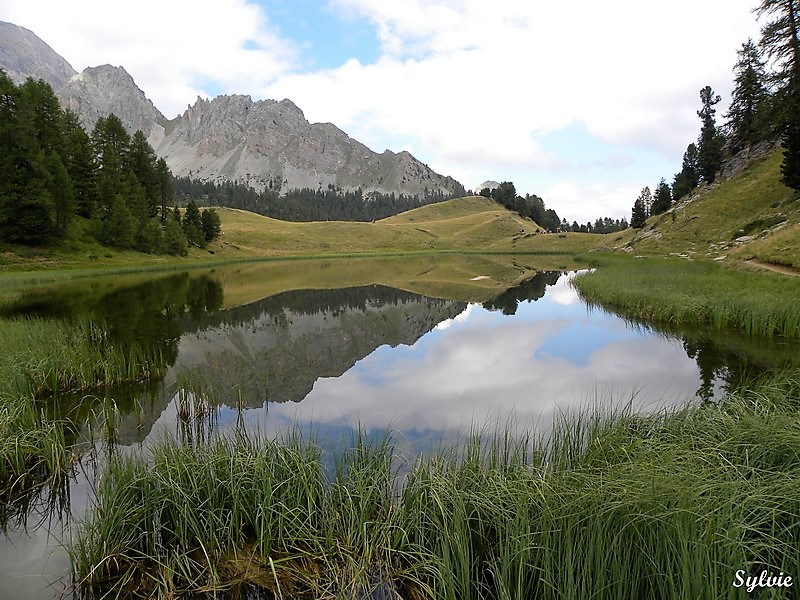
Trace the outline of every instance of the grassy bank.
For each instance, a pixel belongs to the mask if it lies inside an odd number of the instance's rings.
[[[682,254],[697,258],[718,259],[732,262],[752,259],[800,268],[800,204],[795,193],[781,183],[780,167],[782,162],[782,152],[779,148],[763,158],[751,162],[740,172],[728,179],[718,181],[711,186],[703,185],[666,213],[650,217],[644,228],[607,236],[605,247],[630,248],[637,254],[657,255]]]
[[[135,348],[121,348],[105,343],[106,332],[89,322],[76,323],[54,320],[20,318],[1,321],[0,326],[0,348],[4,349],[0,363],[0,499],[10,501],[34,487],[65,475],[71,460],[70,449],[65,439],[64,424],[48,417],[41,399],[55,397],[59,394],[81,392],[160,377],[163,366],[158,355]]]
[[[650,257],[637,259],[594,253],[589,259],[590,263],[598,267],[596,271],[578,276],[573,281],[583,299],[591,304],[637,320],[677,324],[706,324],[719,328],[734,328],[749,334],[800,337],[800,306],[792,300],[800,297],[800,279],[777,274],[745,272],[724,267],[712,262]]]
[[[398,486],[394,476],[402,463],[389,438],[358,437],[331,462],[315,441],[295,434],[273,441],[249,439],[241,435],[193,446],[167,441],[154,445],[150,460],[141,455],[113,457],[97,489],[97,503],[71,550],[76,580],[83,589],[168,598],[185,590],[241,589],[245,582],[267,588],[280,598],[354,597],[379,581],[394,586],[404,598],[745,598],[745,589],[732,587],[736,571],[796,574],[800,558],[800,452],[800,371],[713,405],[691,407],[673,413],[648,416],[590,414],[560,423],[547,446],[500,432],[490,439],[479,435],[401,469],[407,474]],[[795,589],[775,588],[770,598],[788,598]]]

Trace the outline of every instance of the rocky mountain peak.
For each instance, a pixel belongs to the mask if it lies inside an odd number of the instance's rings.
[[[63,86],[55,91],[62,105],[78,115],[84,127],[90,131],[99,119],[113,113],[118,116],[128,131],[142,130],[148,137],[151,144],[156,145],[163,139],[165,134],[163,124],[167,121],[153,104],[137,86],[130,74],[123,68],[106,64],[96,67],[91,67],[74,76]]]
[[[77,73],[71,65],[31,31],[13,24],[0,21],[0,65],[16,84],[21,84],[29,77],[43,80],[56,89],[66,84]]]
[[[474,188],[474,194],[478,194],[484,189],[489,189],[490,191],[500,187],[500,183],[491,180],[487,180],[480,184]]]
[[[104,65],[85,69],[80,75],[32,32],[7,23],[0,23],[0,67],[23,78],[30,76],[43,79],[52,85],[62,106],[76,113],[86,129],[91,131],[98,119],[114,112],[129,132],[143,130],[158,155],[164,158],[174,174],[209,181],[237,181],[258,189],[286,190],[300,188],[325,189],[329,186],[351,191],[359,188],[365,193],[421,195],[432,193],[448,196],[464,193],[463,186],[451,178],[439,175],[405,151],[396,154],[388,150],[378,155],[331,123],[309,123],[301,109],[289,99],[255,101],[248,95],[226,95],[209,100],[200,98],[175,120],[168,121],[138,87],[129,73],[121,66]]]

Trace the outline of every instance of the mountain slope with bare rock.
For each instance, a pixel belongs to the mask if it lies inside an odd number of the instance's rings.
[[[62,58],[29,30],[0,21],[0,66],[19,83],[29,76],[50,83],[63,106],[76,113],[86,129],[91,130],[99,118],[114,112],[131,133],[139,129],[143,131],[158,155],[164,157],[173,174],[211,182],[237,181],[259,190],[326,189],[332,187],[346,191],[361,189],[367,196],[372,192],[424,197],[430,194],[449,196],[465,195],[464,187],[452,178],[438,174],[407,152],[374,152],[330,123],[309,123],[300,108],[288,99],[254,101],[247,95],[220,96],[212,100],[199,99],[179,117],[169,122],[139,88],[124,68],[105,65],[86,69],[79,74]]]

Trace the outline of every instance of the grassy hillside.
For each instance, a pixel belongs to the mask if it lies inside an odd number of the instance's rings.
[[[427,206],[371,223],[347,222],[321,222],[299,223],[280,221],[232,209],[219,209],[224,233],[218,249],[227,255],[286,256],[435,251],[550,253],[570,254],[592,248],[598,237],[584,234],[554,235],[537,235],[540,229],[536,223],[518,216],[486,198],[472,196]]]
[[[710,186],[703,186],[695,193],[667,213],[650,218],[644,228],[605,236],[605,246],[638,254],[675,255],[691,258],[704,258],[726,262],[754,260],[800,268],[800,203],[793,191],[780,183],[781,150],[777,150],[762,160],[753,163],[733,177]]]
[[[0,245],[0,271],[64,268],[118,268],[148,266],[186,266],[205,262],[265,258],[350,256],[363,254],[380,255],[423,252],[434,253],[448,252],[562,254],[570,255],[591,249],[597,242],[598,236],[582,234],[540,235],[538,225],[513,213],[483,197],[465,197],[416,209],[390,218],[374,222],[286,222],[235,209],[218,208],[224,235],[206,249],[191,248],[187,258],[148,255],[104,247],[93,241],[86,231],[86,224],[76,220],[68,237],[51,248],[41,249]]]

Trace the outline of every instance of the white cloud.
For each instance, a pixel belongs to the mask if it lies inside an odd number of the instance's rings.
[[[143,1],[122,11],[116,5],[98,0],[52,3],[46,0],[0,0],[2,18],[32,29],[79,69],[89,65],[121,63],[168,118],[183,110],[195,97],[223,93],[248,93],[257,98],[291,98],[312,121],[332,122],[376,151],[407,149],[440,172],[454,176],[467,186],[486,179],[514,180],[520,193],[536,193],[566,218],[585,220],[628,213],[643,180],[650,185],[678,170],[683,151],[699,132],[699,89],[708,83],[727,100],[738,47],[759,32],[750,0],[679,0],[654,6],[637,0],[580,0],[570,3],[468,0],[328,0],[324,8],[376,30],[382,54],[369,65],[353,59],[332,70],[302,71],[299,53],[310,40],[281,37],[270,23],[268,13],[250,0],[223,0],[213,3]],[[547,134],[575,125],[620,151],[610,157],[600,143],[593,164],[605,163],[606,171],[616,173],[616,184],[609,184],[610,175],[590,181],[586,171],[548,147]],[[649,152],[674,165],[672,172],[659,172],[663,165],[630,165],[623,158]]]
[[[297,408],[313,416],[316,426],[339,423],[359,424],[366,429],[412,426],[420,430],[434,431],[487,422],[487,417],[498,416],[500,423],[513,414],[523,422],[536,422],[545,429],[558,411],[576,411],[590,403],[614,399],[619,402],[635,397],[634,406],[639,409],[670,403],[681,404],[691,398],[698,382],[697,367],[679,344],[653,338],[625,339],[609,343],[590,354],[585,365],[543,351],[546,341],[570,326],[569,320],[554,319],[547,321],[501,323],[483,327],[479,324],[464,328],[452,328],[443,332],[421,354],[411,350],[393,354],[392,361],[380,360],[378,372],[372,365],[375,355],[363,359],[358,366],[339,377],[318,379],[313,390]],[[648,373],[647,381],[633,379],[630,373]]]
[[[581,185],[568,182],[560,182],[543,191],[541,195],[547,200],[547,205],[559,206],[559,215],[568,218],[571,224],[574,219],[580,224],[586,224],[589,220],[593,223],[598,217],[623,218],[630,219],[630,211],[634,201],[645,185],[652,185],[648,182],[640,185],[635,183],[618,186],[610,186],[602,184]]]
[[[0,11],[4,19],[32,30],[72,64],[76,70],[107,63],[124,67],[134,78],[137,84],[167,117],[175,116],[199,95],[205,96],[210,90],[222,93],[248,93],[285,73],[293,64],[297,50],[293,43],[277,36],[263,11],[245,0],[221,0],[211,3],[199,3],[188,0],[141,0],[135,4],[122,5],[101,0],[80,0],[56,3],[45,0],[1,0]]]

